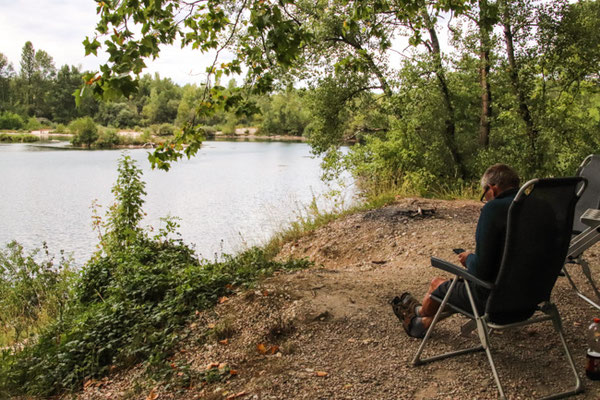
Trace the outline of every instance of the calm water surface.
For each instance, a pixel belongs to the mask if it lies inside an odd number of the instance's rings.
[[[144,224],[158,228],[163,226],[159,218],[169,215],[180,217],[180,231],[184,240],[195,245],[200,257],[213,258],[215,254],[239,251],[248,246],[265,242],[274,233],[296,218],[316,196],[322,208],[330,208],[333,204],[322,195],[331,189],[320,181],[320,160],[311,157],[309,145],[297,143],[262,142],[206,142],[196,158],[175,163],[169,172],[151,170],[147,158],[147,151],[139,149],[128,151],[143,170],[147,194],[144,209],[147,214]],[[110,190],[117,176],[117,163],[122,151],[80,151],[49,148],[26,144],[0,144],[0,246],[16,239],[28,249],[39,248],[45,240],[54,255],[61,249],[72,254],[78,264],[84,263],[94,250],[98,240],[91,223],[93,200],[102,205],[102,216],[112,201]],[[350,190],[345,190],[346,202],[350,201]]]

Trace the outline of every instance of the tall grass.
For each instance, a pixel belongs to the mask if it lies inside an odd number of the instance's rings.
[[[5,249],[0,249],[0,346],[4,347],[10,345],[17,344],[21,341],[37,334],[53,321],[62,319],[68,302],[71,296],[71,286],[75,277],[71,259],[63,257],[57,261],[49,255],[46,247],[26,253],[20,244],[14,241],[6,245]]]

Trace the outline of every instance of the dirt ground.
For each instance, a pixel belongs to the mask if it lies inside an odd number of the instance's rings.
[[[434,276],[449,276],[430,267],[430,255],[458,262],[451,249],[457,247],[473,249],[474,232],[481,204],[473,201],[445,201],[414,198],[402,200],[381,209],[355,214],[336,221],[284,247],[279,257],[307,257],[316,263],[312,269],[274,275],[250,290],[240,291],[209,312],[198,314],[173,361],[175,368],[183,361],[198,371],[231,368],[227,379],[215,383],[195,385],[179,392],[169,388],[136,383],[140,370],[118,373],[102,383],[89,384],[79,396],[80,400],[115,398],[150,399],[496,399],[497,391],[485,354],[476,353],[413,368],[410,363],[421,341],[407,336],[388,303],[394,296],[408,290],[420,298]],[[512,399],[528,399],[571,388],[574,379],[564,359],[559,340],[548,322],[524,329],[492,333],[491,339],[497,365],[507,396]],[[585,379],[586,330],[593,317],[600,314],[576,296],[565,278],[559,278],[553,296],[563,319],[566,338],[586,390],[578,399],[600,399],[600,383]],[[465,320],[455,315],[439,325],[427,350],[429,354],[475,343],[476,337],[460,336],[460,327]],[[599,281],[599,246],[587,251],[587,258]],[[572,267],[575,277],[580,278],[581,272]]]

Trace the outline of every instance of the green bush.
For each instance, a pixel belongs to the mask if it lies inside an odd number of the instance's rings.
[[[61,123],[57,124],[53,131],[53,133],[60,133],[62,134],[67,133],[67,127],[63,124],[59,124]]]
[[[44,258],[40,260],[42,255],[38,249],[26,255],[23,246],[14,241],[6,245],[6,250],[0,250],[0,327],[4,338],[3,345],[21,340],[30,333],[34,333],[45,324],[62,316],[71,293],[70,285],[74,276],[69,259],[62,259],[57,263],[50,257],[46,248],[43,254]]]
[[[161,370],[179,338],[179,332],[196,310],[212,307],[219,297],[230,293],[229,285],[248,285],[260,277],[282,268],[302,268],[310,264],[304,260],[291,260],[287,262],[275,262],[261,249],[253,248],[237,256],[224,256],[221,262],[198,261],[191,248],[178,239],[172,238],[176,224],[171,220],[155,237],[139,227],[143,214],[144,183],[141,179],[141,171],[127,155],[119,163],[119,177],[113,189],[116,201],[109,211],[106,222],[97,221],[96,226],[101,232],[101,250],[85,266],[76,286],[75,300],[63,320],[52,325],[35,344],[15,353],[4,352],[0,360],[0,393],[47,395],[80,388],[84,380],[105,375],[113,368],[125,368],[141,362],[152,370]]]
[[[22,129],[25,125],[25,123],[21,117],[17,114],[10,112],[0,113],[0,129],[4,129],[17,130]]]
[[[39,130],[42,128],[42,124],[41,123],[37,118],[33,117],[29,117],[26,123],[25,129],[26,129],[30,131]]]
[[[203,132],[206,137],[211,137],[216,135],[217,130],[215,127],[211,126],[202,126],[198,129]]]
[[[116,128],[106,128],[101,131],[97,140],[96,139],[95,145],[100,148],[111,148],[120,144],[121,143],[121,139],[118,134]]]
[[[227,114],[225,122],[220,127],[220,129],[224,135],[234,135],[235,133],[238,121],[237,117],[233,113]]]
[[[175,132],[175,126],[171,124],[167,123],[163,123],[158,127],[157,134],[159,136],[173,136]]]
[[[83,117],[85,118],[80,118],[73,121],[68,125],[68,130],[74,135],[72,139],[72,144],[76,146],[85,145],[89,148],[98,138],[98,129],[91,117]]]

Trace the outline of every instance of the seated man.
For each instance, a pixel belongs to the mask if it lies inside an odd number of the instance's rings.
[[[484,191],[481,197],[481,201],[486,203],[483,207],[478,221],[475,235],[476,243],[475,253],[465,252],[458,254],[459,261],[470,273],[479,278],[486,281],[494,282],[502,260],[507,223],[508,210],[520,186],[520,181],[516,172],[508,166],[503,164],[495,164],[487,169],[481,179],[481,185]],[[392,301],[392,305],[394,312],[402,322],[404,328],[409,336],[420,338],[424,336],[440,306],[439,302],[430,297],[433,293],[437,298],[444,298],[452,281],[439,278],[434,278],[431,283],[421,305],[410,293],[406,292]],[[467,311],[472,310],[464,281],[457,281],[448,302]],[[489,292],[487,289],[471,284],[472,293],[479,312],[483,313]]]

